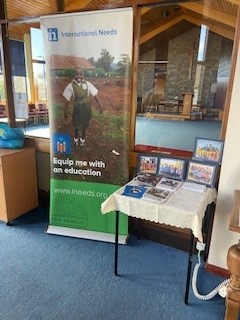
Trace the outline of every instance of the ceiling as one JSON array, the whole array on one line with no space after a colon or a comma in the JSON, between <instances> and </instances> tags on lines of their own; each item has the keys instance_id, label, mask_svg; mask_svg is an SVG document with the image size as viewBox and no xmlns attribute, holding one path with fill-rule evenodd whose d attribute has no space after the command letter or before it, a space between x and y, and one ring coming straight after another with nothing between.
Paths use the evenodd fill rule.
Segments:
<instances>
[{"instance_id":1,"label":"ceiling","mask_svg":"<svg viewBox=\"0 0 240 320\"><path fill-rule=\"evenodd\" d=\"M183 2L179 0L178 4L149 6L143 4L148 4L150 1L141 1L111 0L107 1L101 0L52 0L48 1L42 0L6 0L7 19L9 23L10 37L20 37L25 33L29 33L30 26L39 27L39 17L43 15L55 14L58 12L67 12L84 11L129 6L133 4L141 4L141 31L140 44L146 44L150 41L157 40L161 33L165 37L173 37L176 32L180 32L186 28L186 26L190 24L199 26L203 23L208 26L210 30L222 36L232 40L234 39L235 27L238 9L240 5L240 0L215 0L193 1ZM151 3L158 2L153 0ZM58 3L59 9L57 8Z\"/></svg>"}]
</instances>

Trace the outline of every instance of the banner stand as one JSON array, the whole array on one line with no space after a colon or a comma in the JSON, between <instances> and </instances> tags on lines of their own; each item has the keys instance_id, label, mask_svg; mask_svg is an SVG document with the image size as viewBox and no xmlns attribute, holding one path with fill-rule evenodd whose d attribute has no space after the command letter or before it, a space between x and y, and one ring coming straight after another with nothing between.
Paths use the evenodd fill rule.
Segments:
<instances>
[{"instance_id":1,"label":"banner stand","mask_svg":"<svg viewBox=\"0 0 240 320\"><path fill-rule=\"evenodd\" d=\"M115 243L115 215L102 215L100 210L102 202L121 186L125 185L129 178L129 168L128 164L129 146L131 89L133 16L132 8L117 9L54 15L41 17L40 19L44 42L45 50L46 69L48 81L48 92L51 145L50 159L51 163L49 224L46 233ZM122 213L119 225L120 243L126 244L128 235L128 217Z\"/></svg>"},{"instance_id":2,"label":"banner stand","mask_svg":"<svg viewBox=\"0 0 240 320\"><path fill-rule=\"evenodd\" d=\"M100 241L106 242L115 243L115 234L113 234L102 232L91 231L78 229L49 225L46 231L46 233L50 234L66 236L81 238ZM119 235L118 243L121 244L127 244L127 240L128 236L123 235Z\"/></svg>"}]
</instances>

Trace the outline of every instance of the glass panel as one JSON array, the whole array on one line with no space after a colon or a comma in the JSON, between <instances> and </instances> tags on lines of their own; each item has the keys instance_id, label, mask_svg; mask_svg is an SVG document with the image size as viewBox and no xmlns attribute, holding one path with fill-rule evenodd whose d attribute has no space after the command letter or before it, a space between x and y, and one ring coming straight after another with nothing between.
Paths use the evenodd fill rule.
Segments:
<instances>
[{"instance_id":1,"label":"glass panel","mask_svg":"<svg viewBox=\"0 0 240 320\"><path fill-rule=\"evenodd\" d=\"M2 65L0 65L0 120L7 117L7 114L5 104L6 106L5 91L4 80L2 72ZM1 59L0 62L1 64Z\"/></svg>"},{"instance_id":2,"label":"glass panel","mask_svg":"<svg viewBox=\"0 0 240 320\"><path fill-rule=\"evenodd\" d=\"M24 43L21 41L14 40L10 40L10 54L11 62L12 76L21 76L26 77L26 67L25 62L24 47Z\"/></svg>"},{"instance_id":3,"label":"glass panel","mask_svg":"<svg viewBox=\"0 0 240 320\"><path fill-rule=\"evenodd\" d=\"M5 103L5 91L4 82L3 73L2 62L1 53L0 55L0 101L1 105L3 103Z\"/></svg>"},{"instance_id":4,"label":"glass panel","mask_svg":"<svg viewBox=\"0 0 240 320\"><path fill-rule=\"evenodd\" d=\"M201 26L200 35L198 51L198 55L197 60L199 62L204 62L206 57L206 53L208 38L208 33L209 29L206 25L202 24Z\"/></svg>"},{"instance_id":5,"label":"glass panel","mask_svg":"<svg viewBox=\"0 0 240 320\"><path fill-rule=\"evenodd\" d=\"M17 119L27 119L28 117L28 109L27 98L27 94L26 77L17 76L13 76L13 87L14 97L15 117Z\"/></svg>"},{"instance_id":6,"label":"glass panel","mask_svg":"<svg viewBox=\"0 0 240 320\"><path fill-rule=\"evenodd\" d=\"M34 28L30 28L31 43L32 59L37 60L45 60L45 56L44 49L42 33L41 29Z\"/></svg>"},{"instance_id":7,"label":"glass panel","mask_svg":"<svg viewBox=\"0 0 240 320\"><path fill-rule=\"evenodd\" d=\"M193 151L196 136L219 140L226 94L229 78L237 12L238 7L227 1L214 1L188 2L180 1L176 4L145 7L141 8L141 28L139 65L138 69L137 108L135 139L135 151L149 151L149 147L184 150Z\"/></svg>"},{"instance_id":8,"label":"glass panel","mask_svg":"<svg viewBox=\"0 0 240 320\"><path fill-rule=\"evenodd\" d=\"M47 100L47 90L45 56L43 41L42 32L40 29L34 28L30 28L31 34L31 48L33 64L34 87L35 99L36 102L46 102Z\"/></svg>"},{"instance_id":9,"label":"glass panel","mask_svg":"<svg viewBox=\"0 0 240 320\"><path fill-rule=\"evenodd\" d=\"M46 68L45 61L45 55L43 41L42 33L41 29L35 28L30 28L31 43L32 61L33 82L33 86L32 91L33 101L28 105L29 109L29 124L26 129L26 135L36 137L50 138L48 118L47 90Z\"/></svg>"},{"instance_id":10,"label":"glass panel","mask_svg":"<svg viewBox=\"0 0 240 320\"><path fill-rule=\"evenodd\" d=\"M38 63L33 63L33 68L34 82L35 100L38 101L45 102L47 101L46 82L46 77L45 62L44 64Z\"/></svg>"}]
</instances>

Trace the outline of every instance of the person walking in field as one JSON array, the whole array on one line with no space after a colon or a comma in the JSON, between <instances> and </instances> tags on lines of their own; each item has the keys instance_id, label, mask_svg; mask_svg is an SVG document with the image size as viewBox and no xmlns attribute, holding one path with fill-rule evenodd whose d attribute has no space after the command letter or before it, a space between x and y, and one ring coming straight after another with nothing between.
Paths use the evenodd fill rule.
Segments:
<instances>
[{"instance_id":1,"label":"person walking in field","mask_svg":"<svg viewBox=\"0 0 240 320\"><path fill-rule=\"evenodd\" d=\"M63 93L65 100L64 117L66 121L70 120L71 115L69 111L69 107L72 100L73 104L72 121L74 128L74 144L83 146L85 143L86 130L87 130L90 120L92 116L92 112L90 102L90 96L94 97L99 107L99 112L101 113L103 112L103 108L97 96L98 90L93 84L85 80L82 68L75 68L75 73L74 80L67 85Z\"/></svg>"}]
</instances>

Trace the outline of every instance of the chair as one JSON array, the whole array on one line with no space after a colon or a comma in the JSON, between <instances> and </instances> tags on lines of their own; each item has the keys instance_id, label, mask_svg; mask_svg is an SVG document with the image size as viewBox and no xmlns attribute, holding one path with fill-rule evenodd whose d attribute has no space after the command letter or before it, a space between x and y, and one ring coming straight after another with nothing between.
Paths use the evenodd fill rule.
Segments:
<instances>
[{"instance_id":1,"label":"chair","mask_svg":"<svg viewBox=\"0 0 240 320\"><path fill-rule=\"evenodd\" d=\"M37 124L38 122L38 109L37 111L36 107L34 103L29 103L28 106L28 120L29 122L32 118L33 122L33 123Z\"/></svg>"},{"instance_id":2,"label":"chair","mask_svg":"<svg viewBox=\"0 0 240 320\"><path fill-rule=\"evenodd\" d=\"M6 118L7 116L6 112L5 105L1 104L0 107L0 118Z\"/></svg>"},{"instance_id":3,"label":"chair","mask_svg":"<svg viewBox=\"0 0 240 320\"><path fill-rule=\"evenodd\" d=\"M183 109L183 99L178 99L177 102L178 112L181 113L182 113Z\"/></svg>"},{"instance_id":4,"label":"chair","mask_svg":"<svg viewBox=\"0 0 240 320\"><path fill-rule=\"evenodd\" d=\"M48 116L48 111L47 107L45 103L39 103L38 106L38 123L43 121L44 124L47 124L48 122L49 114Z\"/></svg>"}]
</instances>

